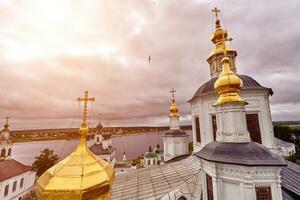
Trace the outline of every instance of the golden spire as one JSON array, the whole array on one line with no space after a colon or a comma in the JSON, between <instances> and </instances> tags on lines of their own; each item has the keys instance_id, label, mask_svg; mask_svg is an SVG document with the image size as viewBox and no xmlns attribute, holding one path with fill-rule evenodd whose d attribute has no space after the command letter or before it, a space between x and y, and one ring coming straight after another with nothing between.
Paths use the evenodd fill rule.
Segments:
<instances>
[{"instance_id":1,"label":"golden spire","mask_svg":"<svg viewBox=\"0 0 300 200\"><path fill-rule=\"evenodd\" d=\"M241 79L231 70L230 65L230 61L228 57L226 55L226 47L225 49L226 38L223 38L223 49L224 57L221 61L222 65L222 71L219 76L214 85L216 92L220 95L217 101L214 105L219 105L227 103L236 102L241 102L246 104L246 101L242 99L239 95L239 90L243 87L243 83Z\"/></svg>"},{"instance_id":2,"label":"golden spire","mask_svg":"<svg viewBox=\"0 0 300 200\"><path fill-rule=\"evenodd\" d=\"M212 52L211 51L210 56L214 55L215 54L221 53L223 51L223 47L225 44L225 49L226 51L230 50L233 51L233 49L226 45L224 41L232 41L232 38L228 38L228 35L227 30L223 30L221 27L219 18L218 17L218 13L220 13L220 10L216 7L211 11L214 12L216 16L215 27L215 31L212 35L211 37L211 41L216 45Z\"/></svg>"},{"instance_id":3,"label":"golden spire","mask_svg":"<svg viewBox=\"0 0 300 200\"><path fill-rule=\"evenodd\" d=\"M9 131L9 126L8 121L9 117L6 117L6 122L3 127L2 131Z\"/></svg>"},{"instance_id":4,"label":"golden spire","mask_svg":"<svg viewBox=\"0 0 300 200\"><path fill-rule=\"evenodd\" d=\"M172 90L170 92L172 96L172 103L170 109L170 117L175 117L179 116L178 113L179 110L176 104L175 100L175 96L176 90L175 91L173 87Z\"/></svg>"},{"instance_id":5,"label":"golden spire","mask_svg":"<svg viewBox=\"0 0 300 200\"><path fill-rule=\"evenodd\" d=\"M79 98L76 100L85 102L84 103L82 122L79 132L81 136L80 142L76 149L71 154L61 161L49 169L43 174L40 176L35 185L35 191L39 199L46 200L66 199L79 200L106 200L110 198L110 192L115 176L112 165L92 153L87 146L86 141L86 136L89 132L86 120L87 120L87 105L90 100L92 102L96 99L88 97L88 92L86 91L83 98Z\"/></svg>"}]
</instances>

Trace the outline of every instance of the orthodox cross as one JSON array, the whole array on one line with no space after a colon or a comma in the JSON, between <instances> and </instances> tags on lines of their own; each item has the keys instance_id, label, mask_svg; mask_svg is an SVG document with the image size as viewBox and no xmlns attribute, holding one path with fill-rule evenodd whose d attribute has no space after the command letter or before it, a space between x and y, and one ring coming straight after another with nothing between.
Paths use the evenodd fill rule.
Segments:
<instances>
[{"instance_id":1,"label":"orthodox cross","mask_svg":"<svg viewBox=\"0 0 300 200\"><path fill-rule=\"evenodd\" d=\"M171 91L170 89L170 92L172 96L172 100L174 103L175 99L175 95L176 91L173 87Z\"/></svg>"},{"instance_id":2,"label":"orthodox cross","mask_svg":"<svg viewBox=\"0 0 300 200\"><path fill-rule=\"evenodd\" d=\"M218 13L220 13L220 11L216 6L213 10L212 8L212 12L215 13L216 19L218 19Z\"/></svg>"},{"instance_id":3,"label":"orthodox cross","mask_svg":"<svg viewBox=\"0 0 300 200\"><path fill-rule=\"evenodd\" d=\"M77 101L82 102L84 103L83 114L82 120L83 120L82 122L82 126L85 127L87 126L86 119L87 121L87 105L89 101L92 102L96 101L95 100L94 96L93 98L89 98L88 95L88 91L85 91L84 96L83 98L79 97L78 96Z\"/></svg>"}]
</instances>

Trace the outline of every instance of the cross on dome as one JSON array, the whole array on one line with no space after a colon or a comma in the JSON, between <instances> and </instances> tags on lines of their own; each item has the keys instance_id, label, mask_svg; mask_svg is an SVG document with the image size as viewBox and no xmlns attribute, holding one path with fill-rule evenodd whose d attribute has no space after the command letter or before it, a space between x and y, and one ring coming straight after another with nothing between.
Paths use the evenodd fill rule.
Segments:
<instances>
[{"instance_id":1,"label":"cross on dome","mask_svg":"<svg viewBox=\"0 0 300 200\"><path fill-rule=\"evenodd\" d=\"M174 103L175 99L175 95L176 91L173 87L170 91L170 92L172 96L172 100Z\"/></svg>"},{"instance_id":2,"label":"cross on dome","mask_svg":"<svg viewBox=\"0 0 300 200\"><path fill-rule=\"evenodd\" d=\"M78 96L77 101L85 103L84 104L82 120L82 123L80 128L80 132L82 136L85 136L88 132L87 121L86 123L88 110L87 106L88 102L94 102L95 100L95 98L94 97L90 98L88 96L88 91L85 91L84 96L85 97L79 97Z\"/></svg>"},{"instance_id":3,"label":"cross on dome","mask_svg":"<svg viewBox=\"0 0 300 200\"><path fill-rule=\"evenodd\" d=\"M212 8L212 12L215 13L216 19L218 19L218 13L220 13L220 11L216 6L213 10Z\"/></svg>"}]
</instances>

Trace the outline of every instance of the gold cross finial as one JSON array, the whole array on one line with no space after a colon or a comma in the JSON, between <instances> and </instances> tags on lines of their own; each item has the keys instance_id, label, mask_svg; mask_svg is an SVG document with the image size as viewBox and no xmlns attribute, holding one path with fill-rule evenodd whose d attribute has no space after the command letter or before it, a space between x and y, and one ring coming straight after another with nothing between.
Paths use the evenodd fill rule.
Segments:
<instances>
[{"instance_id":1,"label":"gold cross finial","mask_svg":"<svg viewBox=\"0 0 300 200\"><path fill-rule=\"evenodd\" d=\"M176 91L173 87L170 91L170 92L172 96L172 100L174 103L175 99L175 95Z\"/></svg>"},{"instance_id":2,"label":"gold cross finial","mask_svg":"<svg viewBox=\"0 0 300 200\"><path fill-rule=\"evenodd\" d=\"M8 123L9 117L6 117L6 125L8 125Z\"/></svg>"},{"instance_id":3,"label":"gold cross finial","mask_svg":"<svg viewBox=\"0 0 300 200\"><path fill-rule=\"evenodd\" d=\"M220 13L220 11L216 6L213 10L212 8L212 12L215 13L216 19L218 19L218 13Z\"/></svg>"},{"instance_id":4,"label":"gold cross finial","mask_svg":"<svg viewBox=\"0 0 300 200\"><path fill-rule=\"evenodd\" d=\"M83 98L79 97L78 96L77 101L82 102L84 103L84 107L83 112L82 121L81 128L86 128L87 126L86 119L87 121L87 105L89 101L92 102L96 101L95 100L94 96L93 98L89 98L88 95L88 91L85 91L84 96Z\"/></svg>"}]
</instances>

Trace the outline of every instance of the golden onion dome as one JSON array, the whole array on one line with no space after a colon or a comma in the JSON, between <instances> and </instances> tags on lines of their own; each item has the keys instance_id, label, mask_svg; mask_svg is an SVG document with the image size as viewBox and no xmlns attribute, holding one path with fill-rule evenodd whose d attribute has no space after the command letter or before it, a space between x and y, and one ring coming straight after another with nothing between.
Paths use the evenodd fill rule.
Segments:
<instances>
[{"instance_id":1,"label":"golden onion dome","mask_svg":"<svg viewBox=\"0 0 300 200\"><path fill-rule=\"evenodd\" d=\"M240 102L247 103L239 96L239 92L242 87L243 87L243 83L241 79L230 69L230 61L228 57L224 57L221 61L223 67L222 71L219 76L214 85L216 92L220 95L215 105L218 105L233 102Z\"/></svg>"},{"instance_id":2,"label":"golden onion dome","mask_svg":"<svg viewBox=\"0 0 300 200\"><path fill-rule=\"evenodd\" d=\"M220 24L220 20L218 18L215 23L216 28L214 33L213 33L211 37L211 41L215 44L215 48L210 52L209 57L210 57L217 54L223 53L224 49L224 45L225 46L225 50L226 52L231 51L236 52L234 49L227 45L225 45L226 40L227 41L231 41L233 39L229 38L228 39L228 35L227 30L222 29Z\"/></svg>"},{"instance_id":3,"label":"golden onion dome","mask_svg":"<svg viewBox=\"0 0 300 200\"><path fill-rule=\"evenodd\" d=\"M4 132L8 132L9 130L9 126L8 121L9 117L6 117L6 122L3 126L3 127L2 131Z\"/></svg>"},{"instance_id":4,"label":"golden onion dome","mask_svg":"<svg viewBox=\"0 0 300 200\"><path fill-rule=\"evenodd\" d=\"M110 199L110 192L115 176L115 174L112 165L92 153L87 146L86 141L86 135L90 132L86 122L87 110L87 101L94 101L94 98L88 98L87 91L84 98L78 98L79 101L84 101L83 121L79 130L81 136L79 145L77 147L70 155L49 169L39 177L35 185L35 191L39 199L46 200L88 200L106 200Z\"/></svg>"},{"instance_id":5,"label":"golden onion dome","mask_svg":"<svg viewBox=\"0 0 300 200\"><path fill-rule=\"evenodd\" d=\"M178 114L179 110L174 99L173 99L172 103L170 107L170 115L171 117L176 116L180 116Z\"/></svg>"}]
</instances>

